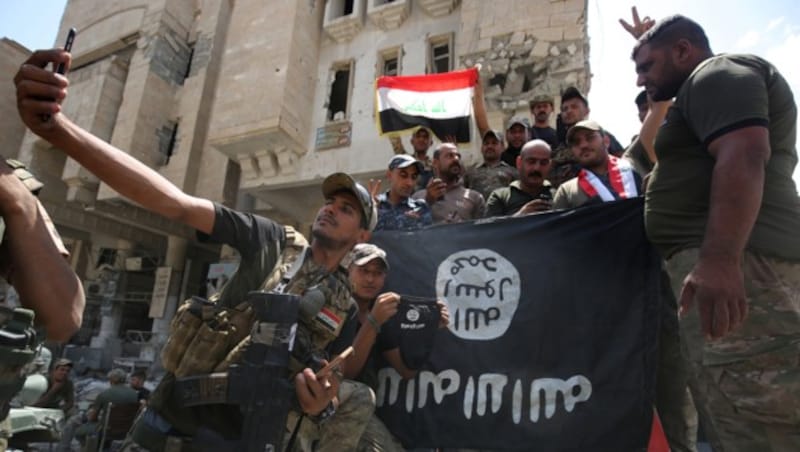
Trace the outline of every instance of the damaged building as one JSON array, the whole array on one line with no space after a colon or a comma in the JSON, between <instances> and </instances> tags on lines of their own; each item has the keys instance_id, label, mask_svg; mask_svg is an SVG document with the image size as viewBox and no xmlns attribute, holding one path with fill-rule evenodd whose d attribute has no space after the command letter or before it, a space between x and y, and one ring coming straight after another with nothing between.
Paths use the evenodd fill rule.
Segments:
<instances>
[{"instance_id":1,"label":"damaged building","mask_svg":"<svg viewBox=\"0 0 800 452\"><path fill-rule=\"evenodd\" d=\"M307 232L321 200L320 183L326 174L344 170L363 182L382 175L393 151L389 140L376 132L374 80L380 76L445 72L480 64L491 126L500 129L514 113L528 114L528 100L543 93L557 98L567 85L589 90L587 0L217 0L68 0L57 38L59 44L71 26L77 28L65 113L83 127L150 166L188 193L275 219ZM71 253L70 262L86 287L87 301L84 324L67 351L90 367L109 367L115 359L142 366L155 359L179 300L216 291L236 267L236 255L228 248L199 243L192 230L146 211L120 196L69 158L20 126L11 101L0 103L5 110L0 127L6 156L22 160L47 185L40 195ZM8 79L31 51L6 38L0 42L0 68ZM461 149L467 166L481 159L476 139ZM13 85L0 89L0 99L13 99Z\"/></svg>"}]
</instances>

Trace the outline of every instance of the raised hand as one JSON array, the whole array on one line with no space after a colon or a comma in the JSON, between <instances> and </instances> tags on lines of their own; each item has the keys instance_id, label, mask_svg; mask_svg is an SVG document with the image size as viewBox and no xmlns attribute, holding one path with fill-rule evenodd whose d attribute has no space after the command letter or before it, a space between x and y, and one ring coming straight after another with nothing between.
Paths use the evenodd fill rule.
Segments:
<instances>
[{"instance_id":1,"label":"raised hand","mask_svg":"<svg viewBox=\"0 0 800 452\"><path fill-rule=\"evenodd\" d=\"M37 135L43 136L54 130L56 126L54 121L49 118L58 114L61 110L61 103L67 95L68 80L64 76L45 69L49 63L57 65L61 63L68 67L71 62L70 54L60 49L37 50L23 63L14 78L17 94L17 108L24 123Z\"/></svg>"},{"instance_id":2,"label":"raised hand","mask_svg":"<svg viewBox=\"0 0 800 452\"><path fill-rule=\"evenodd\" d=\"M638 39L654 25L656 21L647 16L642 19L640 19L636 6L632 7L632 8L632 24L621 18L619 21L623 28L628 32L636 39Z\"/></svg>"},{"instance_id":3,"label":"raised hand","mask_svg":"<svg viewBox=\"0 0 800 452\"><path fill-rule=\"evenodd\" d=\"M373 201L377 202L377 198L380 193L381 179L370 179L368 183L368 190L373 200Z\"/></svg>"}]
</instances>

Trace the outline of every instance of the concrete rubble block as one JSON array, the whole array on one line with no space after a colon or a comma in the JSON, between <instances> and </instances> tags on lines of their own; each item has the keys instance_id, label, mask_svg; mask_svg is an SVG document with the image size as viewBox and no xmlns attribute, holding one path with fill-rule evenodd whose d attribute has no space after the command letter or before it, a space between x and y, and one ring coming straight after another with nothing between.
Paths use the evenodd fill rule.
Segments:
<instances>
[{"instance_id":1,"label":"concrete rubble block","mask_svg":"<svg viewBox=\"0 0 800 452\"><path fill-rule=\"evenodd\" d=\"M521 45L524 43L525 39L525 34L522 32L518 31L513 33L509 41L510 46L511 45Z\"/></svg>"},{"instance_id":2,"label":"concrete rubble block","mask_svg":"<svg viewBox=\"0 0 800 452\"><path fill-rule=\"evenodd\" d=\"M559 56L561 53L557 45L552 45L549 50L549 54L552 56Z\"/></svg>"},{"instance_id":3,"label":"concrete rubble block","mask_svg":"<svg viewBox=\"0 0 800 452\"><path fill-rule=\"evenodd\" d=\"M509 66L509 59L494 59L491 64L494 72L497 73L507 73Z\"/></svg>"},{"instance_id":4,"label":"concrete rubble block","mask_svg":"<svg viewBox=\"0 0 800 452\"><path fill-rule=\"evenodd\" d=\"M567 46L567 51L570 55L574 55L577 50L577 47L574 45L576 44L571 44Z\"/></svg>"},{"instance_id":5,"label":"concrete rubble block","mask_svg":"<svg viewBox=\"0 0 800 452\"><path fill-rule=\"evenodd\" d=\"M513 96L515 97L521 94L525 79L525 78L512 71L507 77L505 85L503 89L503 95L508 96Z\"/></svg>"},{"instance_id":6,"label":"concrete rubble block","mask_svg":"<svg viewBox=\"0 0 800 452\"><path fill-rule=\"evenodd\" d=\"M541 58L546 57L549 53L550 43L547 41L541 40L536 43L531 52L531 56Z\"/></svg>"},{"instance_id":7,"label":"concrete rubble block","mask_svg":"<svg viewBox=\"0 0 800 452\"><path fill-rule=\"evenodd\" d=\"M501 95L502 95L502 90L500 86L496 85L488 85L484 91L485 97L488 98L495 99Z\"/></svg>"}]
</instances>

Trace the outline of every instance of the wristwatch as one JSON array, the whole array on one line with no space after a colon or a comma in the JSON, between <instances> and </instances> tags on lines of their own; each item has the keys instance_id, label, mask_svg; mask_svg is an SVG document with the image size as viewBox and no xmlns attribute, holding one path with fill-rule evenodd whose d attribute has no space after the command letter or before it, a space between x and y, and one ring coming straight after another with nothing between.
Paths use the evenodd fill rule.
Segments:
<instances>
[{"instance_id":1,"label":"wristwatch","mask_svg":"<svg viewBox=\"0 0 800 452\"><path fill-rule=\"evenodd\" d=\"M324 423L334 415L336 410L332 400L326 407L326 408L316 415L307 415L308 418L313 422L318 425L320 425Z\"/></svg>"}]
</instances>

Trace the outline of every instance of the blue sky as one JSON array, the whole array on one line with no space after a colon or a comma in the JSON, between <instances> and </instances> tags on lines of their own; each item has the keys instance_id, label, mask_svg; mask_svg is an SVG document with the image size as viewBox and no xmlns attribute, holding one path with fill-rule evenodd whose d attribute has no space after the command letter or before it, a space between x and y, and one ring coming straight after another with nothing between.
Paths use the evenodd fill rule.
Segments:
<instances>
[{"instance_id":1,"label":"blue sky","mask_svg":"<svg viewBox=\"0 0 800 452\"><path fill-rule=\"evenodd\" d=\"M797 100L800 95L800 2L793 0L647 0L636 2L641 16L648 15L656 19L675 13L681 13L699 22L704 27L715 53L745 52L760 55L774 63L792 86ZM592 85L589 95L592 117L609 129L624 143L637 131L639 125L633 100L639 90L635 85L635 75L629 55L633 40L616 22L619 17L630 19L630 7L635 3L625 0L589 0L589 25ZM57 40L59 46L64 37L56 37L66 0L0 0L0 37L6 36L19 42L30 49L51 47ZM795 173L795 180L800 182L800 168Z\"/></svg>"}]
</instances>

